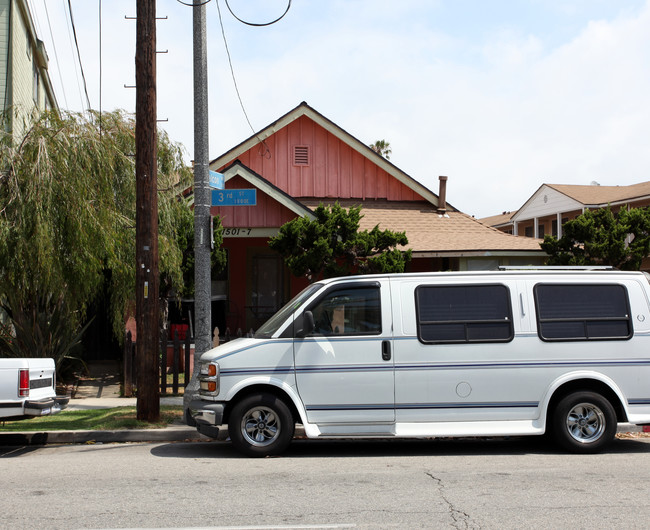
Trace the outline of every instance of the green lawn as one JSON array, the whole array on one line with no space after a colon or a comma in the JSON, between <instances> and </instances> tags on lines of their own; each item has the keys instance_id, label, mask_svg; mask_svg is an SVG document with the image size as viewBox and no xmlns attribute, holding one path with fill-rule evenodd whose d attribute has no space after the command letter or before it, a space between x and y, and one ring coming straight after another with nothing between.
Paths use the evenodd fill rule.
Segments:
<instances>
[{"instance_id":1,"label":"green lawn","mask_svg":"<svg viewBox=\"0 0 650 530\"><path fill-rule=\"evenodd\" d=\"M136 407L120 407L108 409L66 410L52 416L47 416L15 421L0 422L0 432L25 431L97 430L141 429L154 428L163 428L172 423L182 421L182 406L161 406L161 415L160 422L152 424L136 420Z\"/></svg>"}]
</instances>

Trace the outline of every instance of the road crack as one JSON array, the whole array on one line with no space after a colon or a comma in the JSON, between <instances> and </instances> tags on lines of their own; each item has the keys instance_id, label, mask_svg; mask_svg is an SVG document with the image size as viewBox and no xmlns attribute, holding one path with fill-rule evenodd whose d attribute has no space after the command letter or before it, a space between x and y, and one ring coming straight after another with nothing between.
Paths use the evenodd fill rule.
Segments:
<instances>
[{"instance_id":1,"label":"road crack","mask_svg":"<svg viewBox=\"0 0 650 530\"><path fill-rule=\"evenodd\" d=\"M474 523L471 519L470 515L456 507L447 497L445 493L445 486L441 478L439 478L429 472L424 473L431 478L435 483L440 497L447 506L452 523L451 524L452 527L458 529L477 529L481 527Z\"/></svg>"}]
</instances>

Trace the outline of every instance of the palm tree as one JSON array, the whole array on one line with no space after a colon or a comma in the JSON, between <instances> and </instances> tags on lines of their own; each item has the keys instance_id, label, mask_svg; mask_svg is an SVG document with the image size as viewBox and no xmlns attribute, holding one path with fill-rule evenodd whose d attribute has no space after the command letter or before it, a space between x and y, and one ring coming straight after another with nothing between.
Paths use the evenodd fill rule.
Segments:
<instances>
[{"instance_id":1,"label":"palm tree","mask_svg":"<svg viewBox=\"0 0 650 530\"><path fill-rule=\"evenodd\" d=\"M377 141L374 144L370 144L369 147L374 151L385 158L389 160L392 152L390 145L390 143L382 139Z\"/></svg>"}]
</instances>

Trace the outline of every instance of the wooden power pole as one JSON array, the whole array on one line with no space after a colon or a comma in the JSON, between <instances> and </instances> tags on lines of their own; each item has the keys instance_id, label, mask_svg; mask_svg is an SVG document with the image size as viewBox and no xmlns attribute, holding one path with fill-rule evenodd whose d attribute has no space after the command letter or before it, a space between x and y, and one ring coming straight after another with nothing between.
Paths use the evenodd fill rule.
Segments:
<instances>
[{"instance_id":1,"label":"wooden power pole","mask_svg":"<svg viewBox=\"0 0 650 530\"><path fill-rule=\"evenodd\" d=\"M156 64L156 0L137 0L136 54L135 59L136 93L136 309L137 335L136 351L137 381L137 419L152 422L158 421L160 416L160 405L158 385L159 373L159 292L158 237L157 168L157 157Z\"/></svg>"}]
</instances>

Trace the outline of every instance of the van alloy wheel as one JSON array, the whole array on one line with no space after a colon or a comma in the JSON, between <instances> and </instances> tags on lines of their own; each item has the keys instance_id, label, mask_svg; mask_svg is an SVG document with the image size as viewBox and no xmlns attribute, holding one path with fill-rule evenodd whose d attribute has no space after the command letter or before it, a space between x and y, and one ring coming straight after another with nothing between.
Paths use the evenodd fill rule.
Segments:
<instances>
[{"instance_id":1,"label":"van alloy wheel","mask_svg":"<svg viewBox=\"0 0 650 530\"><path fill-rule=\"evenodd\" d=\"M570 410L566 419L566 426L571 436L577 441L581 443L589 443L598 439L603 434L606 424L605 417L602 411L592 403L579 403Z\"/></svg>"},{"instance_id":2,"label":"van alloy wheel","mask_svg":"<svg viewBox=\"0 0 650 530\"><path fill-rule=\"evenodd\" d=\"M549 421L549 425L558 443L570 452L579 453L596 453L612 442L616 434L617 422L616 412L609 400L599 393L590 391L578 391L567 395L562 398L552 412Z\"/></svg>"},{"instance_id":3,"label":"van alloy wheel","mask_svg":"<svg viewBox=\"0 0 650 530\"><path fill-rule=\"evenodd\" d=\"M260 406L256 406L247 411L241 421L241 431L243 436L251 445L258 446L265 446L271 444L277 437L281 428L281 422L273 410L267 407Z\"/></svg>"},{"instance_id":4,"label":"van alloy wheel","mask_svg":"<svg viewBox=\"0 0 650 530\"><path fill-rule=\"evenodd\" d=\"M283 399L272 394L262 393L247 396L238 401L233 407L228 420L228 431L232 442L236 449L245 455L261 457L281 454L288 447L293 437L295 429L295 420L290 409Z\"/></svg>"}]
</instances>

